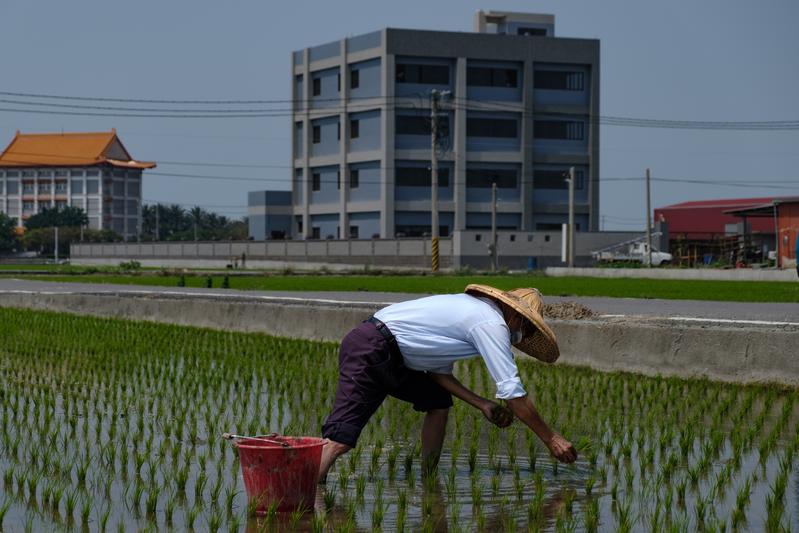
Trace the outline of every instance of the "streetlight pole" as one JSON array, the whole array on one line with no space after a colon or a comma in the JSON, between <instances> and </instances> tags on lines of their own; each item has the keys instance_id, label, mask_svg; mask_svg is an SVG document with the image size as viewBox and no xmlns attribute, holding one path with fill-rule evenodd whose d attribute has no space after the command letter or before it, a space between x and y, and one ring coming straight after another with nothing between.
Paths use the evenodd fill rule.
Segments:
<instances>
[{"instance_id":1,"label":"streetlight pole","mask_svg":"<svg viewBox=\"0 0 799 533\"><path fill-rule=\"evenodd\" d=\"M652 268L652 247L651 234L652 230L651 217L651 207L650 184L650 170L648 167L646 170L646 233L647 255L647 267Z\"/></svg>"}]
</instances>

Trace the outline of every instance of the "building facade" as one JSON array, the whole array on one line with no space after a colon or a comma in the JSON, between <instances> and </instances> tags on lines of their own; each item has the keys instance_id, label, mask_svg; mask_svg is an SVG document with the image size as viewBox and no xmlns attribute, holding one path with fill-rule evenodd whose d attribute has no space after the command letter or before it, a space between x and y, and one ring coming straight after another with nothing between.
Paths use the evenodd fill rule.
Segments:
<instances>
[{"instance_id":1,"label":"building facade","mask_svg":"<svg viewBox=\"0 0 799 533\"><path fill-rule=\"evenodd\" d=\"M576 167L575 220L580 231L598 230L599 182L599 126L591 117L599 116L599 41L555 37L553 16L477 12L474 33L387 29L293 52L291 78L293 99L292 172L293 238L386 238L423 236L431 231L431 91L441 91L438 146L440 235L445 236L456 230L477 230L491 227L491 184L498 184L497 228L522 231L551 231L568 220L568 190L565 176L570 166Z\"/></svg>"},{"instance_id":2,"label":"building facade","mask_svg":"<svg viewBox=\"0 0 799 533\"><path fill-rule=\"evenodd\" d=\"M259 241L264 240L285 239L291 236L292 207L292 191L268 191L253 191L248 193L248 235L250 239Z\"/></svg>"},{"instance_id":3,"label":"building facade","mask_svg":"<svg viewBox=\"0 0 799 533\"><path fill-rule=\"evenodd\" d=\"M16 219L19 227L23 227L25 219L47 207L75 206L84 210L88 217L88 229L111 229L127 240L135 240L141 231L142 170L156 167L155 163L134 160L123 146L114 129L111 132L89 133L23 134L19 132L0 156L0 211Z\"/></svg>"}]
</instances>

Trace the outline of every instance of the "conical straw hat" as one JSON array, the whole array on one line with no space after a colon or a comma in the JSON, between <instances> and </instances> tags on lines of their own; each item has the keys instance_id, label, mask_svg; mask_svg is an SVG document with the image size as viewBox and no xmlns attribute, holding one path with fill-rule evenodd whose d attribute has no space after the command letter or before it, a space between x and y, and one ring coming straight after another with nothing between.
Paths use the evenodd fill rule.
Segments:
<instances>
[{"instance_id":1,"label":"conical straw hat","mask_svg":"<svg viewBox=\"0 0 799 533\"><path fill-rule=\"evenodd\" d=\"M540 292L534 288L518 288L511 291L504 291L485 285L471 284L466 287L465 292L473 296L484 296L492 299L511 308L533 324L536 330L534 334L525 336L520 343L513 345L519 350L544 362L551 363L557 360L560 354L556 338L553 332L543 319L543 305Z\"/></svg>"}]
</instances>

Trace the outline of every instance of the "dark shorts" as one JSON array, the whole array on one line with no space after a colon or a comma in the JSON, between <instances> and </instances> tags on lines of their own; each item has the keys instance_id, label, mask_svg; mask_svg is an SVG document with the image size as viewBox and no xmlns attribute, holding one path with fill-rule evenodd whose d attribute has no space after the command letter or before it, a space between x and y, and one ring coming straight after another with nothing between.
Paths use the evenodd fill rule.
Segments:
<instances>
[{"instance_id":1,"label":"dark shorts","mask_svg":"<svg viewBox=\"0 0 799 533\"><path fill-rule=\"evenodd\" d=\"M444 409L453 406L451 395L432 380L425 372L408 369L403 363L402 357L395 345L390 344L371 322L365 322L348 333L341 343L339 358L339 381L333 408L322 428L322 436L343 444L354 447L362 430L370 418L388 395L412 403L415 410L423 412L435 409Z\"/></svg>"}]
</instances>

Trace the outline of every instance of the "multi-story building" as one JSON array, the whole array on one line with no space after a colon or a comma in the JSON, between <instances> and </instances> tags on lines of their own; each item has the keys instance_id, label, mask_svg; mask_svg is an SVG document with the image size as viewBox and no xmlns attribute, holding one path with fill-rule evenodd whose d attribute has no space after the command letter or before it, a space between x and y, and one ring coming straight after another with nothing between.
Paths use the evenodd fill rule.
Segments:
<instances>
[{"instance_id":1,"label":"multi-story building","mask_svg":"<svg viewBox=\"0 0 799 533\"><path fill-rule=\"evenodd\" d=\"M78 206L88 214L89 229L111 229L127 240L134 239L140 234L142 195L142 170L156 167L155 163L134 160L123 146L115 130L110 132L88 133L17 134L0 157L0 211L16 219L21 228L26 218L46 207Z\"/></svg>"},{"instance_id":2,"label":"multi-story building","mask_svg":"<svg viewBox=\"0 0 799 533\"><path fill-rule=\"evenodd\" d=\"M431 230L431 92L442 91L438 147L440 235L455 231L490 227L492 183L498 184L497 228L528 231L560 229L568 215L568 189L564 175L572 165L576 168L575 213L578 230L598 230L599 182L599 125L593 118L599 115L599 40L554 37L554 16L480 11L476 15L474 33L395 29L389 28L297 51L292 54L293 127L292 146L293 236L300 238L363 238L425 235Z\"/></svg>"}]
</instances>

